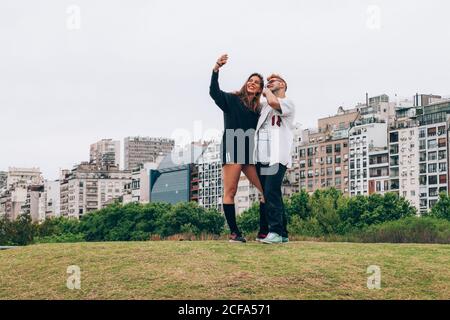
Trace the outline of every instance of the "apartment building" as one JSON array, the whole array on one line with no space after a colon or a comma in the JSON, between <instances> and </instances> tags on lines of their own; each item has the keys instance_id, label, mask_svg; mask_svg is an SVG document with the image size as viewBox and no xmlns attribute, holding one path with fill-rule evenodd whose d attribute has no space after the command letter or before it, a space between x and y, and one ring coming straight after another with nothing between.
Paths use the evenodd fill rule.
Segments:
<instances>
[{"instance_id":1,"label":"apartment building","mask_svg":"<svg viewBox=\"0 0 450 320\"><path fill-rule=\"evenodd\" d=\"M6 216L8 219L13 220L17 219L17 217L23 213L22 208L25 204L27 199L27 186L14 185L9 188L3 191L0 197L0 216L2 217Z\"/></svg>"},{"instance_id":2,"label":"apartment building","mask_svg":"<svg viewBox=\"0 0 450 320\"><path fill-rule=\"evenodd\" d=\"M292 153L292 168L288 168L285 175L285 180L282 186L282 193L284 197L289 197L296 193L300 192L300 149L304 140L303 135L304 131L301 124L297 123L294 130L294 141Z\"/></svg>"},{"instance_id":3,"label":"apartment building","mask_svg":"<svg viewBox=\"0 0 450 320\"><path fill-rule=\"evenodd\" d=\"M25 201L21 208L21 214L29 214L33 222L43 222L46 218L45 214L46 212L46 197L44 187L44 185L37 185L33 186L28 186Z\"/></svg>"},{"instance_id":4,"label":"apartment building","mask_svg":"<svg viewBox=\"0 0 450 320\"><path fill-rule=\"evenodd\" d=\"M33 220L38 222L40 214L39 211L39 206L31 205L31 198L36 196L34 188L42 186L43 182L43 179L39 168L20 168L10 167L7 174L6 183L0 194L0 216L7 216L9 219L14 220L20 215L26 213L32 214Z\"/></svg>"},{"instance_id":5,"label":"apartment building","mask_svg":"<svg viewBox=\"0 0 450 320\"><path fill-rule=\"evenodd\" d=\"M340 107L336 115L318 120L318 130L305 129L303 133L303 140L298 149L298 156L300 189L305 189L307 192L312 193L319 189L334 187L345 194L349 194L349 141L348 134L350 126L359 118L359 109L354 109L346 110Z\"/></svg>"},{"instance_id":6,"label":"apartment building","mask_svg":"<svg viewBox=\"0 0 450 320\"><path fill-rule=\"evenodd\" d=\"M244 174L241 174L239 181L238 187L235 198L236 210L236 214L239 215L250 208L255 203L259 202L259 193L256 187L250 183L250 182Z\"/></svg>"},{"instance_id":7,"label":"apartment building","mask_svg":"<svg viewBox=\"0 0 450 320\"><path fill-rule=\"evenodd\" d=\"M349 130L349 145L350 151L349 155L350 169L350 173L349 177L350 183L350 196L361 195L369 195L376 192L381 193L389 191L390 180L389 171L389 156L387 130L387 124L364 120L356 122L353 127Z\"/></svg>"},{"instance_id":8,"label":"apartment building","mask_svg":"<svg viewBox=\"0 0 450 320\"><path fill-rule=\"evenodd\" d=\"M390 125L389 132L390 180L391 178L390 191L396 193L405 198L415 207L419 210L420 206L418 172L419 174L419 129L415 107L402 107L396 109L396 122Z\"/></svg>"},{"instance_id":9,"label":"apartment building","mask_svg":"<svg viewBox=\"0 0 450 320\"><path fill-rule=\"evenodd\" d=\"M83 162L68 173L60 180L61 215L66 217L79 219L86 213L101 209L115 200L120 200L124 193L125 187L131 180L131 171L122 171L114 166L100 168L96 165L87 162Z\"/></svg>"},{"instance_id":10,"label":"apartment building","mask_svg":"<svg viewBox=\"0 0 450 320\"><path fill-rule=\"evenodd\" d=\"M132 202L145 204L150 202L150 174L151 170L156 170L159 164L162 160L162 157L154 163L147 163L142 165L138 168L132 170L132 179L131 183L126 186L126 195L124 199L124 203L128 203Z\"/></svg>"},{"instance_id":11,"label":"apartment building","mask_svg":"<svg viewBox=\"0 0 450 320\"><path fill-rule=\"evenodd\" d=\"M450 117L450 101L444 101L442 102L436 102L418 109L419 131L419 168L420 200L420 212L423 213L431 209L437 202L439 198L439 194L442 192L448 193L449 187L449 146L448 137Z\"/></svg>"},{"instance_id":12,"label":"apartment building","mask_svg":"<svg viewBox=\"0 0 450 320\"><path fill-rule=\"evenodd\" d=\"M111 139L103 139L95 143L90 145L90 163L95 164L99 167L115 166L120 168L120 141L114 141Z\"/></svg>"},{"instance_id":13,"label":"apartment building","mask_svg":"<svg viewBox=\"0 0 450 320\"><path fill-rule=\"evenodd\" d=\"M389 124L395 121L395 114L396 102L390 102L389 96L385 94L369 98L366 93L366 104L360 104L356 107L360 110L360 117L362 121L370 121L374 118L378 120Z\"/></svg>"},{"instance_id":14,"label":"apartment building","mask_svg":"<svg viewBox=\"0 0 450 320\"><path fill-rule=\"evenodd\" d=\"M142 164L155 162L159 156L164 156L170 153L173 149L175 145L175 141L171 139L161 138L139 137L128 137L124 139L124 162L125 170L131 170L137 168Z\"/></svg>"},{"instance_id":15,"label":"apartment building","mask_svg":"<svg viewBox=\"0 0 450 320\"><path fill-rule=\"evenodd\" d=\"M10 167L8 171L7 180L7 187L9 188L14 185L28 186L31 185L42 185L43 181L42 175L39 168L20 168Z\"/></svg>"},{"instance_id":16,"label":"apartment building","mask_svg":"<svg viewBox=\"0 0 450 320\"><path fill-rule=\"evenodd\" d=\"M222 212L223 198L222 166L220 149L221 145L220 142L213 142L208 145L198 160L197 165L199 177L198 185L199 187L198 196L198 202L200 206L209 209L216 209Z\"/></svg>"},{"instance_id":17,"label":"apartment building","mask_svg":"<svg viewBox=\"0 0 450 320\"><path fill-rule=\"evenodd\" d=\"M61 191L60 182L61 181L58 180L54 181L45 181L44 184L45 208L45 219L49 218L53 218L60 217L61 213L60 205L61 200L60 195Z\"/></svg>"}]
</instances>

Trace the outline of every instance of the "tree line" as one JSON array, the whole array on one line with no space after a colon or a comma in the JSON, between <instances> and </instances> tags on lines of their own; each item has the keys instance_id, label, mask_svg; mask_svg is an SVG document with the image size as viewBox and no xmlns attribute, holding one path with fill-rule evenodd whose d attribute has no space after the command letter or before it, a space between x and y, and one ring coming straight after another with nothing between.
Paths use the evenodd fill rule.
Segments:
<instances>
[{"instance_id":1,"label":"tree line","mask_svg":"<svg viewBox=\"0 0 450 320\"><path fill-rule=\"evenodd\" d=\"M450 243L450 197L446 194L441 194L439 202L426 216L418 217L416 209L405 199L394 193L378 194L350 197L345 196L338 190L332 188L317 191L311 195L304 191L285 199L285 208L288 219L288 226L291 236L326 240L368 242L405 242ZM0 245L25 245L35 243L123 241L145 241L153 239L165 239L179 235L189 235L197 239L204 235L208 235L212 238L225 237L228 232L223 215L215 209L204 209L196 203L184 203L173 205L162 203L139 204L135 203L124 205L117 203L97 211L85 215L79 220L60 218L48 219L40 224L33 224L29 215L22 215L15 221L10 221L5 218L0 218ZM259 221L259 206L256 204L238 217L238 225L248 235L252 235L258 231Z\"/></svg>"}]
</instances>

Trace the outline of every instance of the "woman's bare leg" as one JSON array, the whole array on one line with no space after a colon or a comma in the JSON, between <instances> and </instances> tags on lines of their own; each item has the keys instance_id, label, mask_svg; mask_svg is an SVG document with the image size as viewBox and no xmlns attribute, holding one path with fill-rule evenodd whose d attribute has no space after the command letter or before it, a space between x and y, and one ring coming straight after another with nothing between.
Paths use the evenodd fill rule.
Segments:
<instances>
[{"instance_id":1,"label":"woman's bare leg","mask_svg":"<svg viewBox=\"0 0 450 320\"><path fill-rule=\"evenodd\" d=\"M223 166L223 174L224 192L224 196L223 203L231 205L235 203L235 197L237 192L238 186L239 181L242 170L242 165L238 164L228 164Z\"/></svg>"},{"instance_id":2,"label":"woman's bare leg","mask_svg":"<svg viewBox=\"0 0 450 320\"><path fill-rule=\"evenodd\" d=\"M261 194L262 198L261 202L263 203L265 202L264 197L264 191L261 183L257 173L256 166L254 165L244 165L242 169L242 171L246 176L250 182L252 184L256 187Z\"/></svg>"}]
</instances>

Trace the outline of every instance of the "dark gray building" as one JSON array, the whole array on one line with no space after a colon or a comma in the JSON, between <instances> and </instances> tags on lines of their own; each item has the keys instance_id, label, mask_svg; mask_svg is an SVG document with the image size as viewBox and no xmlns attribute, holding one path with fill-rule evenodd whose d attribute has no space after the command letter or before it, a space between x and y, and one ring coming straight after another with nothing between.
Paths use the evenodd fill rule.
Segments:
<instances>
[{"instance_id":1,"label":"dark gray building","mask_svg":"<svg viewBox=\"0 0 450 320\"><path fill-rule=\"evenodd\" d=\"M198 181L196 178L198 174L195 164L206 146L193 144L189 147L182 150L171 153L164 158L157 170L150 170L150 202L161 202L174 204L193 201L197 201Z\"/></svg>"}]
</instances>

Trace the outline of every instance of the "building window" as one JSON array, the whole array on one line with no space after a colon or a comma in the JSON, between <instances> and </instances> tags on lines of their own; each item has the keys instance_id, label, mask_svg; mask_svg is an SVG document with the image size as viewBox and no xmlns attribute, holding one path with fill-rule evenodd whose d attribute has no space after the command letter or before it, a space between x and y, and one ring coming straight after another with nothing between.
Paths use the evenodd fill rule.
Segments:
<instances>
[{"instance_id":1,"label":"building window","mask_svg":"<svg viewBox=\"0 0 450 320\"><path fill-rule=\"evenodd\" d=\"M341 144L335 144L335 153L340 153L341 151Z\"/></svg>"},{"instance_id":2,"label":"building window","mask_svg":"<svg viewBox=\"0 0 450 320\"><path fill-rule=\"evenodd\" d=\"M428 161L436 161L437 159L437 152L429 152L428 155Z\"/></svg>"},{"instance_id":3,"label":"building window","mask_svg":"<svg viewBox=\"0 0 450 320\"><path fill-rule=\"evenodd\" d=\"M306 157L306 150L304 149L300 149L300 154L298 155L302 158Z\"/></svg>"},{"instance_id":4,"label":"building window","mask_svg":"<svg viewBox=\"0 0 450 320\"><path fill-rule=\"evenodd\" d=\"M438 183L438 177L436 176L429 176L428 179L429 180L428 183L430 185L437 185Z\"/></svg>"},{"instance_id":5,"label":"building window","mask_svg":"<svg viewBox=\"0 0 450 320\"><path fill-rule=\"evenodd\" d=\"M428 149L434 149L438 147L438 143L436 139L431 139L433 140L429 140L428 143Z\"/></svg>"},{"instance_id":6,"label":"building window","mask_svg":"<svg viewBox=\"0 0 450 320\"><path fill-rule=\"evenodd\" d=\"M420 185L427 185L427 176L423 175L422 176L421 175L419 179L420 181Z\"/></svg>"},{"instance_id":7,"label":"building window","mask_svg":"<svg viewBox=\"0 0 450 320\"><path fill-rule=\"evenodd\" d=\"M438 196L438 188L430 188L429 191L429 195L430 197L434 197Z\"/></svg>"},{"instance_id":8,"label":"building window","mask_svg":"<svg viewBox=\"0 0 450 320\"><path fill-rule=\"evenodd\" d=\"M428 173L436 173L437 171L437 164L429 164L428 167Z\"/></svg>"},{"instance_id":9,"label":"building window","mask_svg":"<svg viewBox=\"0 0 450 320\"><path fill-rule=\"evenodd\" d=\"M424 162L424 164L420 164L419 171L420 174L426 174L427 172L427 166Z\"/></svg>"},{"instance_id":10,"label":"building window","mask_svg":"<svg viewBox=\"0 0 450 320\"><path fill-rule=\"evenodd\" d=\"M420 152L420 154L419 161L421 162L425 162L427 159L427 153L424 151Z\"/></svg>"},{"instance_id":11,"label":"building window","mask_svg":"<svg viewBox=\"0 0 450 320\"><path fill-rule=\"evenodd\" d=\"M426 140L420 140L419 143L419 150L425 150L426 148Z\"/></svg>"},{"instance_id":12,"label":"building window","mask_svg":"<svg viewBox=\"0 0 450 320\"><path fill-rule=\"evenodd\" d=\"M440 151L439 152L439 160L443 160L447 159L447 154L446 150L442 150Z\"/></svg>"},{"instance_id":13,"label":"building window","mask_svg":"<svg viewBox=\"0 0 450 320\"><path fill-rule=\"evenodd\" d=\"M377 181L376 184L376 192L381 192L382 190L381 186L381 182L379 181Z\"/></svg>"},{"instance_id":14,"label":"building window","mask_svg":"<svg viewBox=\"0 0 450 320\"><path fill-rule=\"evenodd\" d=\"M327 170L327 176L332 176L333 174L333 168L332 167L328 167Z\"/></svg>"},{"instance_id":15,"label":"building window","mask_svg":"<svg viewBox=\"0 0 450 320\"><path fill-rule=\"evenodd\" d=\"M445 148L447 146L447 142L446 138L440 138L438 142L438 147L441 148Z\"/></svg>"},{"instance_id":16,"label":"building window","mask_svg":"<svg viewBox=\"0 0 450 320\"><path fill-rule=\"evenodd\" d=\"M393 143L397 143L399 141L399 137L398 132L394 132L390 133L390 142Z\"/></svg>"},{"instance_id":17,"label":"building window","mask_svg":"<svg viewBox=\"0 0 450 320\"><path fill-rule=\"evenodd\" d=\"M425 138L426 136L426 129L420 129L419 136L419 138Z\"/></svg>"},{"instance_id":18,"label":"building window","mask_svg":"<svg viewBox=\"0 0 450 320\"><path fill-rule=\"evenodd\" d=\"M447 184L447 176L445 175L440 175L439 178L439 183L442 184Z\"/></svg>"}]
</instances>

